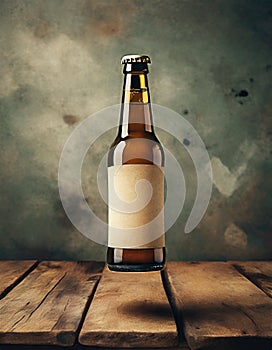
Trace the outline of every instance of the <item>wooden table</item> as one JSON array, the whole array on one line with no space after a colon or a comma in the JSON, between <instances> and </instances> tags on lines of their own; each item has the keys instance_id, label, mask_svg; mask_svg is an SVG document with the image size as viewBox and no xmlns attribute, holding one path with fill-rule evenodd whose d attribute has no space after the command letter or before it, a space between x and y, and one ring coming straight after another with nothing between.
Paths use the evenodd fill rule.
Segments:
<instances>
[{"instance_id":1,"label":"wooden table","mask_svg":"<svg viewBox=\"0 0 272 350\"><path fill-rule=\"evenodd\" d=\"M232 262L169 262L164 272L136 273L112 273L101 262L35 261L0 261L0 350L23 349L27 350L64 349L128 348L161 349L242 349L272 350L272 261Z\"/></svg>"}]
</instances>

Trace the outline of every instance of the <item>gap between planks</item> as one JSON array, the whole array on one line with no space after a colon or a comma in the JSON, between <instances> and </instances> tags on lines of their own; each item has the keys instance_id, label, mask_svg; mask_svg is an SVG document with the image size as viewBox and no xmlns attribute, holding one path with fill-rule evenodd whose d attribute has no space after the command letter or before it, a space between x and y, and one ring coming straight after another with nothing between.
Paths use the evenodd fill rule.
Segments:
<instances>
[{"instance_id":1,"label":"gap between planks","mask_svg":"<svg viewBox=\"0 0 272 350\"><path fill-rule=\"evenodd\" d=\"M232 261L231 264L243 275L262 290L265 293L272 298L272 261Z\"/></svg>"},{"instance_id":2,"label":"gap between planks","mask_svg":"<svg viewBox=\"0 0 272 350\"><path fill-rule=\"evenodd\" d=\"M39 262L34 260L25 260L21 261L9 260L0 261L0 279L1 283L0 288L0 300L2 299L15 287L29 274L37 267Z\"/></svg>"}]
</instances>

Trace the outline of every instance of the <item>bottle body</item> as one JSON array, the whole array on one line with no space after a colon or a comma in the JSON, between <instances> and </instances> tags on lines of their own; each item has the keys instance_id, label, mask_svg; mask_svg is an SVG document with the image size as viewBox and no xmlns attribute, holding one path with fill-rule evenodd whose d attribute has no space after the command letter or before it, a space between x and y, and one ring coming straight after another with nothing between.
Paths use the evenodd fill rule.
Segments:
<instances>
[{"instance_id":1,"label":"bottle body","mask_svg":"<svg viewBox=\"0 0 272 350\"><path fill-rule=\"evenodd\" d=\"M151 107L147 79L147 64L127 64L124 69L125 75L121 109L120 124L118 134L109 151L108 156L109 202L109 237L107 255L107 263L110 270L117 271L151 271L163 269L165 264L164 219L163 213L164 199L164 178L163 174L164 154L162 147L154 132ZM123 208L114 208L115 200L112 191L124 200ZM140 184L144 185L141 189L136 187ZM116 227L115 232L112 226ZM127 231L133 229L133 232Z\"/></svg>"}]
</instances>

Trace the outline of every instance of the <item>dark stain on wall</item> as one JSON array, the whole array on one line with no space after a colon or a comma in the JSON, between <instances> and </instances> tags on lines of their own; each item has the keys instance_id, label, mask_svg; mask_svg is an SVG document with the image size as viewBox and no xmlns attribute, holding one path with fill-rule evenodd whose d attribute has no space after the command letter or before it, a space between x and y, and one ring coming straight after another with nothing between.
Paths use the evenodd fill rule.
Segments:
<instances>
[{"instance_id":1,"label":"dark stain on wall","mask_svg":"<svg viewBox=\"0 0 272 350\"><path fill-rule=\"evenodd\" d=\"M69 125L72 125L77 123L78 121L79 123L80 118L74 115L68 114L66 115L64 115L63 118L64 122Z\"/></svg>"}]
</instances>

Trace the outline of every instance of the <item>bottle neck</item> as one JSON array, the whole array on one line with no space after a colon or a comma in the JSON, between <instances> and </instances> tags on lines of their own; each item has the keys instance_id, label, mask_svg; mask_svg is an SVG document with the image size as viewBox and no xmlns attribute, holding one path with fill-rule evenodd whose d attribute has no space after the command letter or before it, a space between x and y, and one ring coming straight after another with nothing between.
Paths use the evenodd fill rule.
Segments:
<instances>
[{"instance_id":1,"label":"bottle neck","mask_svg":"<svg viewBox=\"0 0 272 350\"><path fill-rule=\"evenodd\" d=\"M123 89L119 133L122 138L129 137L127 136L144 137L148 133L154 133L152 117L150 98L149 90L148 85L147 72L140 71L138 72L133 72L125 73Z\"/></svg>"}]
</instances>

